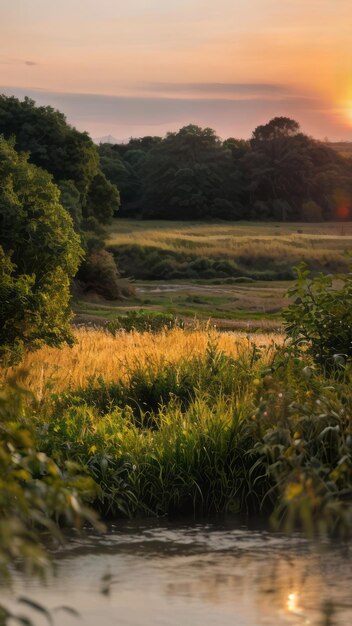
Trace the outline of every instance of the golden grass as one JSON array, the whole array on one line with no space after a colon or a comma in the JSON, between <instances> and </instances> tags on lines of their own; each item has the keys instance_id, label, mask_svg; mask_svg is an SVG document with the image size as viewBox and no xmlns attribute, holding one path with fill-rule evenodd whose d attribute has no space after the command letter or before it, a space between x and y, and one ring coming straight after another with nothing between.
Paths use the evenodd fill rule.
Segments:
<instances>
[{"instance_id":1,"label":"golden grass","mask_svg":"<svg viewBox=\"0 0 352 626\"><path fill-rule=\"evenodd\" d=\"M155 247L162 250L177 252L187 255L218 258L249 257L253 256L265 258L286 258L295 263L304 258L316 257L318 261L335 261L343 258L343 252L352 246L352 223L330 223L308 224L303 223L243 222L213 223L205 222L182 222L144 221L120 219L115 220L109 230L108 245L135 245L143 247Z\"/></svg>"},{"instance_id":2,"label":"golden grass","mask_svg":"<svg viewBox=\"0 0 352 626\"><path fill-rule=\"evenodd\" d=\"M19 366L0 371L0 379L3 383L8 378L16 374L17 381L35 394L36 398L41 399L51 393L77 389L86 385L89 379L101 377L107 382L126 378L131 370L138 366L147 367L168 362L175 363L193 356L205 354L206 349L209 341L216 343L221 350L235 357L247 350L250 340L261 346L269 347L265 357L269 358L270 346L283 341L283 334L255 334L250 336L243 333L219 333L213 330L194 330L186 331L175 329L157 334L133 332L129 333L119 333L115 337L103 330L83 328L75 330L76 343L73 348L66 346L61 349L46 347L27 355L23 363Z\"/></svg>"}]
</instances>

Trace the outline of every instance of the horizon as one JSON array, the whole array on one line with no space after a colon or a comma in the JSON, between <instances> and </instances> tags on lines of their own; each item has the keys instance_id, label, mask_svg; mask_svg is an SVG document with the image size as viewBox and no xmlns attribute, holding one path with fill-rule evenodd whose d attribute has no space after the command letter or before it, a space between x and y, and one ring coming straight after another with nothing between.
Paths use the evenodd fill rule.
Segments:
<instances>
[{"instance_id":1,"label":"horizon","mask_svg":"<svg viewBox=\"0 0 352 626\"><path fill-rule=\"evenodd\" d=\"M164 135L190 123L213 128L222 139L231 136L248 139L255 127L278 115L292 117L300 123L302 131L321 140L352 141L352 97L349 23L352 16L352 8L348 0L296 0L290 7L276 0L250 0L245 4L228 0L219 0L215 7L209 0L182 0L175 6L167 6L159 0L134 0L126 6L113 0L86 0L84 10L78 0L62 0L59 7L44 0L15 0L10 4L0 0L3 17L0 28L3 50L0 56L0 92L22 98L27 95L41 105L50 105L62 111L73 126L89 133L93 139L108 135L114 136L120 140L147 135Z\"/></svg>"}]
</instances>

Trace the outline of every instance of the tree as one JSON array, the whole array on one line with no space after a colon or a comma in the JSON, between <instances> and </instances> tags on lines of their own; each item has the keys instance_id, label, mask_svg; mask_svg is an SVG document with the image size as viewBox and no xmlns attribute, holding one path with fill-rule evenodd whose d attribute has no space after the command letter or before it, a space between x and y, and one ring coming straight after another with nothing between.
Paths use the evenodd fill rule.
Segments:
<instances>
[{"instance_id":1,"label":"tree","mask_svg":"<svg viewBox=\"0 0 352 626\"><path fill-rule=\"evenodd\" d=\"M121 197L121 205L119 214L123 216L140 215L143 207L142 200L142 177L144 165L148 154L150 150L161 142L161 138L157 137L146 136L142 138L136 139L131 138L129 142L125 144L100 144L98 150L100 157L100 166L107 179L119 189Z\"/></svg>"},{"instance_id":2,"label":"tree","mask_svg":"<svg viewBox=\"0 0 352 626\"><path fill-rule=\"evenodd\" d=\"M350 177L348 163L331 148L299 132L299 124L289 118L275 118L267 124L258 127L254 130L250 144L250 149L243 157L242 162L249 193L249 201L252 218L257 219L265 218L282 220L293 219L301 219L303 205L312 201L321 207L322 216L331 217L334 211L331 193L334 188L348 188Z\"/></svg>"},{"instance_id":3,"label":"tree","mask_svg":"<svg viewBox=\"0 0 352 626\"><path fill-rule=\"evenodd\" d=\"M105 185L105 201L109 192L110 198L103 209L96 193L97 181L102 189L103 181L99 163L99 155L97 149L87 132L80 132L68 124L63 114L49 106L36 106L35 102L27 97L22 101L14 97L7 97L3 95L0 98L0 133L7 139L15 137L17 151L25 151L29 153L29 161L51 173L56 183L67 188L68 180L71 188L70 193L72 197L72 184L79 193L79 205L83 210L88 205L87 211L99 221L102 215L104 223L111 219L117 203L116 197L118 192Z\"/></svg>"},{"instance_id":4,"label":"tree","mask_svg":"<svg viewBox=\"0 0 352 626\"><path fill-rule=\"evenodd\" d=\"M58 187L60 190L60 203L68 212L72 218L76 230L78 233L81 229L83 217L79 191L77 189L73 181L67 180L63 180L58 183Z\"/></svg>"},{"instance_id":5,"label":"tree","mask_svg":"<svg viewBox=\"0 0 352 626\"><path fill-rule=\"evenodd\" d=\"M17 153L12 144L0 138L0 353L2 357L19 355L23 348L36 348L45 343L55 347L63 342L73 342L69 322L71 314L69 306L69 281L75 274L83 254L80 245L79 236L75 233L71 217L59 203L60 192L53 182L49 174L28 162L28 155Z\"/></svg>"},{"instance_id":6,"label":"tree","mask_svg":"<svg viewBox=\"0 0 352 626\"><path fill-rule=\"evenodd\" d=\"M231 213L231 198L226 197L224 189L224 182L231 172L232 166L232 158L231 151L224 146L211 128L203 129L194 125L189 125L180 129L179 133L168 133L165 139L155 145L147 155L143 175L143 201L144 215L147 217L173 219L190 219L216 216L216 209L221 200L229 200Z\"/></svg>"},{"instance_id":7,"label":"tree","mask_svg":"<svg viewBox=\"0 0 352 626\"><path fill-rule=\"evenodd\" d=\"M101 172L95 175L91 182L88 197L83 212L84 217L95 217L101 224L108 224L113 216L118 211L120 204L120 197L116 186L109 182L103 173Z\"/></svg>"},{"instance_id":8,"label":"tree","mask_svg":"<svg viewBox=\"0 0 352 626\"><path fill-rule=\"evenodd\" d=\"M275 117L266 124L259 126L254 130L251 141L252 146L256 141L273 141L277 139L292 137L298 134L300 129L299 123L292 119L287 117Z\"/></svg>"}]
</instances>

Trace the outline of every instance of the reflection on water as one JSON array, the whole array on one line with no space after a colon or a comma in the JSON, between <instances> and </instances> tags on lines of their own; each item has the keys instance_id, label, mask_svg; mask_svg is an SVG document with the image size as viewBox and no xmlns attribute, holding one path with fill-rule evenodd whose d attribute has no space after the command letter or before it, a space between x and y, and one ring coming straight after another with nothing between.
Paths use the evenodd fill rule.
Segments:
<instances>
[{"instance_id":1,"label":"reflection on water","mask_svg":"<svg viewBox=\"0 0 352 626\"><path fill-rule=\"evenodd\" d=\"M184 526L163 523L158 525L136 523L112 527L111 532L101 537L91 535L77 539L55 557L56 573L45 588L37 581L18 579L15 584L15 593L27 595L52 609L61 605L69 605L82 614L79 622L71 615L60 612L55 613L55 623L59 626L71 626L82 623L88 626L145 626L149 625L182 626L212 625L227 626L285 626L352 626L351 586L352 576L347 546L334 545L314 546L297 536L287 537L262 531L234 528L229 525L196 524ZM101 594L102 584L106 594Z\"/></svg>"}]
</instances>

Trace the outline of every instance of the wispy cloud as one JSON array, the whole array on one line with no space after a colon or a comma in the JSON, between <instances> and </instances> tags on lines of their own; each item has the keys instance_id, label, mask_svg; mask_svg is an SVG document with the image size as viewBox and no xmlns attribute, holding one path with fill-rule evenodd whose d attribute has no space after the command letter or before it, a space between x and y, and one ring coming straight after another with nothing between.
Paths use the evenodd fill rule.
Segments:
<instances>
[{"instance_id":1,"label":"wispy cloud","mask_svg":"<svg viewBox=\"0 0 352 626\"><path fill-rule=\"evenodd\" d=\"M148 134L164 134L168 131L176 130L189 123L193 123L214 128L221 137L233 136L248 138L253 130L258 124L266 122L276 115L283 115L293 117L301 124L303 131L319 138L328 136L332 139L352 139L351 132L338 117L333 115L328 102L305 95L299 95L293 92L289 95L273 89L273 97L269 97L270 89L263 89L263 95L227 98L215 97L211 98L195 97L107 96L96 94L59 93L36 89L0 87L0 92L22 98L26 95L32 98L40 105L51 105L65 113L69 122L81 130L86 130L93 136L112 134L119 137L140 136Z\"/></svg>"},{"instance_id":2,"label":"wispy cloud","mask_svg":"<svg viewBox=\"0 0 352 626\"><path fill-rule=\"evenodd\" d=\"M0 65L21 65L34 66L38 65L38 63L31 60L24 59L4 58L0 58Z\"/></svg>"},{"instance_id":3,"label":"wispy cloud","mask_svg":"<svg viewBox=\"0 0 352 626\"><path fill-rule=\"evenodd\" d=\"M159 82L157 83L145 83L140 86L141 91L162 93L181 94L200 94L205 95L209 94L214 95L226 95L235 97L267 97L281 96L285 94L289 94L291 90L287 85L266 83L220 83L210 82L188 83L173 83Z\"/></svg>"}]
</instances>

